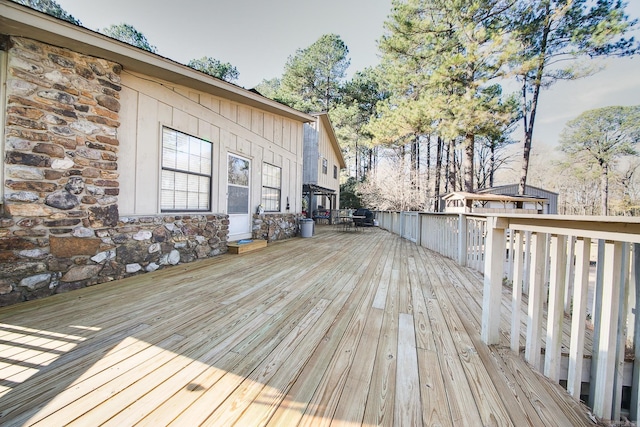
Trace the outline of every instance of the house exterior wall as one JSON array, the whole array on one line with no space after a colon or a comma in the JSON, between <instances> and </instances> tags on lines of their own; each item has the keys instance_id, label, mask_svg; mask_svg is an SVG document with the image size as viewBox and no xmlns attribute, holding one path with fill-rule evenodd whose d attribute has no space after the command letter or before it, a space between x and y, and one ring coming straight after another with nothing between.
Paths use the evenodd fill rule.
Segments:
<instances>
[{"instance_id":1,"label":"house exterior wall","mask_svg":"<svg viewBox=\"0 0 640 427\"><path fill-rule=\"evenodd\" d=\"M339 209L340 186L339 175L341 168L339 159L331 140L331 136L326 128L323 120L318 116L316 121L312 123L304 125L304 157L303 180L303 184L312 184L326 189L333 190L335 194L335 202L331 207L336 210ZM329 199L325 196L313 196L309 208L313 213L320 205L327 209L329 208ZM326 173L324 173L323 164L325 160L327 164ZM336 168L337 173L334 178L334 168Z\"/></svg>"},{"instance_id":2,"label":"house exterior wall","mask_svg":"<svg viewBox=\"0 0 640 427\"><path fill-rule=\"evenodd\" d=\"M336 192L338 201L339 199L340 184L339 181L339 172L340 168L338 158L331 143L328 131L321 123L319 127L318 142L319 161L318 168L318 185L324 188L332 189ZM323 159L327 159L327 174L323 173L322 166ZM336 178L334 178L334 167L338 167L338 174ZM335 209L339 209L339 206L335 206Z\"/></svg>"},{"instance_id":3,"label":"house exterior wall","mask_svg":"<svg viewBox=\"0 0 640 427\"><path fill-rule=\"evenodd\" d=\"M261 176L263 162L282 168L282 212L285 212L287 196L291 212L301 211L301 180L303 127L301 123L189 89L129 72L123 72L122 77L122 129L119 133L122 182L127 182L120 192L120 211L126 215L146 215L160 213L159 184L161 161L161 134L163 126L212 142L213 147L214 177L212 192L212 212L226 214L227 154L236 154L251 160L252 173L250 206L253 213L260 203L262 183Z\"/></svg>"},{"instance_id":4,"label":"house exterior wall","mask_svg":"<svg viewBox=\"0 0 640 427\"><path fill-rule=\"evenodd\" d=\"M271 114L128 72L118 64L24 38L5 38L7 89L2 101L6 101L4 136L4 162L2 166L4 198L0 206L0 306L68 291L227 252L228 222L226 212L226 152L236 153L252 159L251 205L255 208L260 202L262 161L282 167L282 214L273 215L278 219L283 217L287 196L294 212L301 209L302 124ZM211 212L162 214L159 209L160 131L162 125L212 141L214 145L213 199ZM295 214L292 221L280 221L286 231L277 233L276 238L294 236L297 227Z\"/></svg>"}]
</instances>

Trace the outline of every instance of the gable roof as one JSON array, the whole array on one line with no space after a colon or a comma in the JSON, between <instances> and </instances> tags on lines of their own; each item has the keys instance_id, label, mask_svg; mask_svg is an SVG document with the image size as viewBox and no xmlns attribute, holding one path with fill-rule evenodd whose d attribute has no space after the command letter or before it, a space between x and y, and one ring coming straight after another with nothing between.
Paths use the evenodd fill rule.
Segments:
<instances>
[{"instance_id":1,"label":"gable roof","mask_svg":"<svg viewBox=\"0 0 640 427\"><path fill-rule=\"evenodd\" d=\"M346 169L346 164L333 127L331 123L327 112L322 112L320 113L312 113L312 115L319 118L327 131L332 147L338 159L340 169Z\"/></svg>"},{"instance_id":2,"label":"gable roof","mask_svg":"<svg viewBox=\"0 0 640 427\"><path fill-rule=\"evenodd\" d=\"M136 47L88 29L51 16L8 0L0 0L0 33L7 35L33 39L87 55L112 61L121 65L126 69L204 92L239 103L250 106L300 122L314 122L314 117L228 82L218 79L157 54Z\"/></svg>"}]
</instances>

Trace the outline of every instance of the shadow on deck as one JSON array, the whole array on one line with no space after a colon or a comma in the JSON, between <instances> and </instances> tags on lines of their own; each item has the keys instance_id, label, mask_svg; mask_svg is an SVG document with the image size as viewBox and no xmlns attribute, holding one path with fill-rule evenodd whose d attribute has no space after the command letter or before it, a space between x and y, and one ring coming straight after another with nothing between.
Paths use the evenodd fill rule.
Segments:
<instances>
[{"instance_id":1,"label":"shadow on deck","mask_svg":"<svg viewBox=\"0 0 640 427\"><path fill-rule=\"evenodd\" d=\"M228 255L178 266L40 300L0 309L0 425L135 425L321 425L333 423L355 425L525 425L540 426L593 425L586 407L531 368L505 345L487 347L480 339L481 298L482 282L476 274L443 257L377 228L343 232L331 226L319 227L315 236L272 244L266 249L242 255Z\"/></svg>"}]
</instances>

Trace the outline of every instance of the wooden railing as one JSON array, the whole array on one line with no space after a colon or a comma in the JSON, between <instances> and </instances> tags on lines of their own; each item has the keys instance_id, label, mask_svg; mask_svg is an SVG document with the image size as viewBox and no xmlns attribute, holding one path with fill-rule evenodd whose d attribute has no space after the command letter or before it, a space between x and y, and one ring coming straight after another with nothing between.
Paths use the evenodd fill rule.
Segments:
<instances>
[{"instance_id":1,"label":"wooden railing","mask_svg":"<svg viewBox=\"0 0 640 427\"><path fill-rule=\"evenodd\" d=\"M640 218L543 215L484 215L377 212L380 226L403 236L417 236L413 242L440 253L484 274L482 338L486 344L498 344L500 336L501 302L504 283L510 284L512 289L510 345L513 352L519 352L524 339L524 358L535 368L554 381L566 380L566 388L576 399L580 397L583 383L589 383L589 404L598 417L618 421L622 413L635 421L640 413L640 323L636 314L640 294L635 288L640 284L640 233ZM562 353L563 323L565 315L571 318L569 350ZM527 296L525 326L522 328L523 296ZM592 345L585 340L587 327L593 327ZM588 295L592 295L592 303L588 305ZM629 405L623 403L623 392ZM588 312L592 321L586 321Z\"/></svg>"}]
</instances>

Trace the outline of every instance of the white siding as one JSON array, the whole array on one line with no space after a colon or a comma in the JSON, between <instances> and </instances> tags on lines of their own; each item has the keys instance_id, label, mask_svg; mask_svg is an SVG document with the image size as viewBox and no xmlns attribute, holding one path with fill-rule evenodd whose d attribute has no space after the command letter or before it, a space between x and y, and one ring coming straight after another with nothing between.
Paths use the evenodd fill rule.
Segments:
<instances>
[{"instance_id":1,"label":"white siding","mask_svg":"<svg viewBox=\"0 0 640 427\"><path fill-rule=\"evenodd\" d=\"M161 159L161 127L165 126L210 141L213 145L212 213L226 213L226 157L228 153L235 153L252 160L252 181L251 210L260 203L262 162L266 161L283 168L282 208L284 213L288 196L292 212L301 212L301 177L291 176L302 169L302 123L247 106L235 103L164 82L155 82L126 71L122 76L123 90L121 94L121 117L119 157L120 186L119 207L120 215L150 215L159 213L159 183Z\"/></svg>"}]
</instances>

